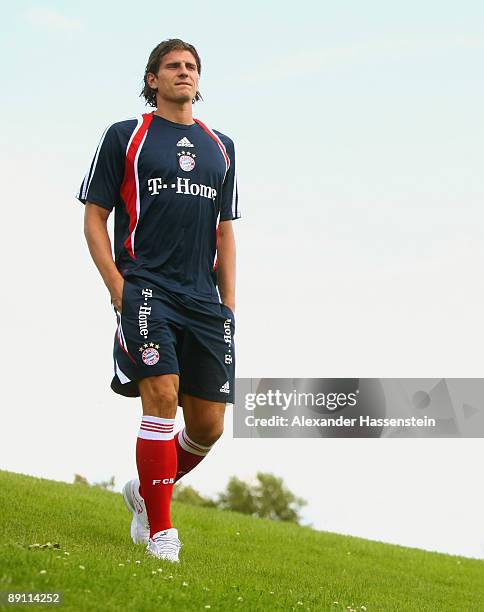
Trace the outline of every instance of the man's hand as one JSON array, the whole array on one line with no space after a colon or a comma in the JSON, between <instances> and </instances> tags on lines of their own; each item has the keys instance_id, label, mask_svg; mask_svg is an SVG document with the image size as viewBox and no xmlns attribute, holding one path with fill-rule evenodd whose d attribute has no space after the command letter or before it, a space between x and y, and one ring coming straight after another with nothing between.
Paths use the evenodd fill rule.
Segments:
<instances>
[{"instance_id":1,"label":"man's hand","mask_svg":"<svg viewBox=\"0 0 484 612\"><path fill-rule=\"evenodd\" d=\"M224 304L225 305L232 310L232 311L235 315L235 302L233 302L225 301Z\"/></svg>"},{"instance_id":2,"label":"man's hand","mask_svg":"<svg viewBox=\"0 0 484 612\"><path fill-rule=\"evenodd\" d=\"M122 314L122 298L124 286L125 281L121 275L116 280L113 286L109 287L111 298L111 302L118 312Z\"/></svg>"},{"instance_id":3,"label":"man's hand","mask_svg":"<svg viewBox=\"0 0 484 612\"><path fill-rule=\"evenodd\" d=\"M217 245L218 268L217 269L218 284L222 302L227 306L235 313L235 288L236 280L235 276L236 270L236 249L232 221L222 221L219 225L219 233Z\"/></svg>"},{"instance_id":4,"label":"man's hand","mask_svg":"<svg viewBox=\"0 0 484 612\"><path fill-rule=\"evenodd\" d=\"M87 201L85 208L85 213L84 230L89 249L94 262L98 269L111 296L111 302L118 311L122 312L122 298L124 283L123 277L118 270L113 259L111 245L107 229L107 222L110 212L102 207Z\"/></svg>"}]
</instances>

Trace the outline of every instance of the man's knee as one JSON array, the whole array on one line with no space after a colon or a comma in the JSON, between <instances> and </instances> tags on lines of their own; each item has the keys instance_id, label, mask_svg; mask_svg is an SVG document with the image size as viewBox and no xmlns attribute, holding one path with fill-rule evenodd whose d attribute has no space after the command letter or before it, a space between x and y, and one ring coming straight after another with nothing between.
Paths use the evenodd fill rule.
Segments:
<instances>
[{"instance_id":1,"label":"man's knee","mask_svg":"<svg viewBox=\"0 0 484 612\"><path fill-rule=\"evenodd\" d=\"M146 378L139 382L139 387L144 409L152 412L159 416L171 418L169 414L174 416L176 412L178 401L178 391L173 381L160 376L161 377L152 377Z\"/></svg>"},{"instance_id":2,"label":"man's knee","mask_svg":"<svg viewBox=\"0 0 484 612\"><path fill-rule=\"evenodd\" d=\"M221 422L206 424L199 424L194 428L187 432L188 436L194 442L203 446L212 446L222 436L224 429L224 424L222 420Z\"/></svg>"}]
</instances>

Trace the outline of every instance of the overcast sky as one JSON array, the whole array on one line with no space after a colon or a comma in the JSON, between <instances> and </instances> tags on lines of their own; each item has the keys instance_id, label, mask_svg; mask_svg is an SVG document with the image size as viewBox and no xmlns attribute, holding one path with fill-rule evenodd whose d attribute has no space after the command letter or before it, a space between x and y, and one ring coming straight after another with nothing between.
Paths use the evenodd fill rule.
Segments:
<instances>
[{"instance_id":1,"label":"overcast sky","mask_svg":"<svg viewBox=\"0 0 484 612\"><path fill-rule=\"evenodd\" d=\"M179 37L194 43L202 57L201 89L205 102L196 105L195 116L234 138L238 149L241 219L235 222L238 244L237 375L245 377L482 377L484 282L482 145L483 141L483 4L476 2L300 2L296 4L203 2L161 3L148 0L135 9L128 2L16 2L4 7L0 43L3 83L3 289L2 333L4 370L3 423L0 434L2 468L71 482L75 471L96 482L115 475L118 487L135 474L134 450L140 415L139 402L115 396L109 389L114 318L107 293L89 257L82 232L83 207L73 198L105 126L146 110L138 96L149 51L164 38ZM250 479L259 469L280 475L293 491L308 501L304 520L322 529L452 553L484 557L483 440L233 440L229 408L226 433L201 466L184 480L206 494L222 490L231 474Z\"/></svg>"}]
</instances>

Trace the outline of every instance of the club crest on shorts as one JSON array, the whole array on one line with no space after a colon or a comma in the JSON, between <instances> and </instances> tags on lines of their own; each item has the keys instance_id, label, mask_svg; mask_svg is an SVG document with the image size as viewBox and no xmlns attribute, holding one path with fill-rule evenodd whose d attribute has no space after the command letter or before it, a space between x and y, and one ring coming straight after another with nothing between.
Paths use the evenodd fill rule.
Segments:
<instances>
[{"instance_id":1,"label":"club crest on shorts","mask_svg":"<svg viewBox=\"0 0 484 612\"><path fill-rule=\"evenodd\" d=\"M155 365L159 361L160 357L158 350L160 345L152 343L146 343L139 348L139 350L141 353L142 362L149 366Z\"/></svg>"},{"instance_id":2,"label":"club crest on shorts","mask_svg":"<svg viewBox=\"0 0 484 612\"><path fill-rule=\"evenodd\" d=\"M194 169L195 165L195 160L196 154L189 151L182 150L181 152L177 153L179 160L179 164L181 169L185 171L190 171Z\"/></svg>"}]
</instances>

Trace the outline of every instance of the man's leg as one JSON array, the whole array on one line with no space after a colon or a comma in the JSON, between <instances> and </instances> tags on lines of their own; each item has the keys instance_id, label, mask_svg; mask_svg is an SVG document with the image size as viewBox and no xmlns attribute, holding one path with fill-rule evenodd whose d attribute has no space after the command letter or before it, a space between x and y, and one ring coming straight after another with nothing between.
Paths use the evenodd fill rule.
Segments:
<instances>
[{"instance_id":1,"label":"man's leg","mask_svg":"<svg viewBox=\"0 0 484 612\"><path fill-rule=\"evenodd\" d=\"M179 376L171 374L143 378L138 382L142 402L143 414L137 441L136 452L136 458L140 483L140 492L145 502L150 528L150 537L159 532L171 528L170 508L172 492L177 470L177 453L174 440L173 428L177 409Z\"/></svg>"},{"instance_id":2,"label":"man's leg","mask_svg":"<svg viewBox=\"0 0 484 612\"><path fill-rule=\"evenodd\" d=\"M214 402L195 397L185 393L180 393L180 404L183 408L184 413L185 427L176 434L175 440L178 462L178 468L176 476L176 481L189 472L201 462L222 434L224 426L225 403Z\"/></svg>"}]
</instances>

